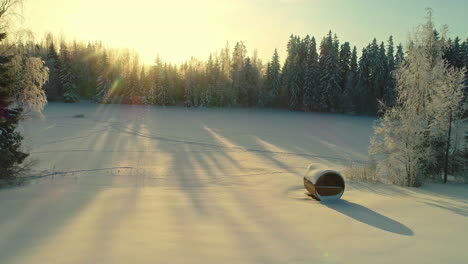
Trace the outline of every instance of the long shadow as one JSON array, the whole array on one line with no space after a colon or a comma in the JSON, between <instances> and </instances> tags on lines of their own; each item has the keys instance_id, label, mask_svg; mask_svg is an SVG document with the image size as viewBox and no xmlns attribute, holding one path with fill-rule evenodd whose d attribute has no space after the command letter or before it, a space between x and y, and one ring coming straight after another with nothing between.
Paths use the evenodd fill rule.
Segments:
<instances>
[{"instance_id":1,"label":"long shadow","mask_svg":"<svg viewBox=\"0 0 468 264\"><path fill-rule=\"evenodd\" d=\"M344 200L340 200L338 201L324 203L327 207L356 220L363 223L385 231L406 236L413 236L414 232L410 229L401 223L383 215L368 208L358 204Z\"/></svg>"},{"instance_id":2,"label":"long shadow","mask_svg":"<svg viewBox=\"0 0 468 264\"><path fill-rule=\"evenodd\" d=\"M0 247L1 262L6 263L13 262L28 254L35 245L40 245L59 234L65 226L77 217L91 204L92 204L103 190L102 186L108 186L112 185L112 177L108 177L104 174L95 174L93 173L91 177L98 179L98 184L91 184L87 192L81 192L79 188L75 189L73 185L66 185L62 186L58 185L56 189L51 187L52 192L46 193L41 190L30 199L19 200L16 207L25 205L23 210L28 210L26 215L21 215L22 211L16 210L10 214L1 215L0 220L0 230L5 222L9 222L13 218L18 217L13 229L8 230L7 234L2 234L0 242L8 241L9 243L4 246ZM86 146L92 146L98 142L102 142L104 146L112 145L121 141L122 134L114 133L103 133L99 135L95 134L86 141L76 143ZM89 155L86 156L80 155L82 168L98 168L102 166L101 162ZM59 152L54 163L62 161L66 162L70 159L75 157L63 154L61 158ZM111 153L109 159L118 164L119 162L119 153ZM82 175L78 175L80 179L78 185L84 185L83 180L88 177ZM45 178L41 181L50 181L41 184L53 184L54 180ZM39 204L33 198L40 199ZM28 236L32 238L28 240L23 238ZM28 226L34 226L34 228L28 228Z\"/></svg>"}]
</instances>

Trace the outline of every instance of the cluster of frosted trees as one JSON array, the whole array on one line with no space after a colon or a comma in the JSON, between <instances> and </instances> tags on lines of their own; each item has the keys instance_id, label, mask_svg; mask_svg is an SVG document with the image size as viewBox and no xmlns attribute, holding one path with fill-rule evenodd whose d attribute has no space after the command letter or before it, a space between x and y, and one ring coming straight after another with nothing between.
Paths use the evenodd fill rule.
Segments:
<instances>
[{"instance_id":1,"label":"cluster of frosted trees","mask_svg":"<svg viewBox=\"0 0 468 264\"><path fill-rule=\"evenodd\" d=\"M466 153L457 148L461 145L457 141L460 137L453 133L457 127L463 125L463 117L467 109L467 102L463 92L466 84L465 70L450 65L444 58L444 50L451 46L444 36L436 33L432 19L432 14L430 10L427 22L419 27L410 37L406 59L396 70L394 74L396 83L396 99L394 107L389 108L383 107L384 113L382 120L375 128L375 136L372 140L369 154L380 155L378 166L378 174L394 183L407 186L419 186L428 178L440 179L441 174L446 182L448 171L455 174L457 159L465 154L464 166L467 166Z\"/></svg>"}]
</instances>

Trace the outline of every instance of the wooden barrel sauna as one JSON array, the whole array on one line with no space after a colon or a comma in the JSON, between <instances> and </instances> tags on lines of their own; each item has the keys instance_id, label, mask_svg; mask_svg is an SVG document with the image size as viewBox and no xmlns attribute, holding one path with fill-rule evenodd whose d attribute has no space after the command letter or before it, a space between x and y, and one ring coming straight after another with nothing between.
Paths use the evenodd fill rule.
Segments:
<instances>
[{"instance_id":1,"label":"wooden barrel sauna","mask_svg":"<svg viewBox=\"0 0 468 264\"><path fill-rule=\"evenodd\" d=\"M311 196L320 201L327 200L340 199L344 192L345 186L344 178L339 172L332 170L327 170L317 166L311 164L308 168L306 173L304 177L304 185L307 190Z\"/></svg>"}]
</instances>

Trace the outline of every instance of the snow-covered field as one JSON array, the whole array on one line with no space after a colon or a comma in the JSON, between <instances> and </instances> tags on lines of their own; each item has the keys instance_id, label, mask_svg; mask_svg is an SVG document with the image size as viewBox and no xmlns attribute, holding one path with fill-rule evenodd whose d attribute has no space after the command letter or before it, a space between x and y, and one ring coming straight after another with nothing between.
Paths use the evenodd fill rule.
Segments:
<instances>
[{"instance_id":1,"label":"snow-covered field","mask_svg":"<svg viewBox=\"0 0 468 264\"><path fill-rule=\"evenodd\" d=\"M36 173L50 176L35 180L26 186L0 191L0 263L350 263L468 263L468 186L430 184L418 189L376 184L348 182L343 200L325 205L306 196L302 183L302 176L307 165L316 162L337 170L343 163L342 159L365 160L373 118L332 114L300 113L273 110L165 108L123 105L68 104L50 103L44 111L45 119L28 120L23 129L29 150L37 161ZM83 113L83 118L72 117Z\"/></svg>"}]
</instances>

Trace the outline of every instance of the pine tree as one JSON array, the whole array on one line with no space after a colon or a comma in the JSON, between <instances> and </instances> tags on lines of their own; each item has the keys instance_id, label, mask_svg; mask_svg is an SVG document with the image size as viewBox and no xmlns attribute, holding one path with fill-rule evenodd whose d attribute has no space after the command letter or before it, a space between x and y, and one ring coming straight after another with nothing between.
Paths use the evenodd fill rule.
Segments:
<instances>
[{"instance_id":1,"label":"pine tree","mask_svg":"<svg viewBox=\"0 0 468 264\"><path fill-rule=\"evenodd\" d=\"M358 75L357 49L354 45L350 58L349 65L349 69L347 73L345 86L342 104L343 104L343 111L348 112L356 111L356 108L354 104L355 99L358 95L357 89Z\"/></svg>"},{"instance_id":2,"label":"pine tree","mask_svg":"<svg viewBox=\"0 0 468 264\"><path fill-rule=\"evenodd\" d=\"M365 47L367 48L363 48L361 56L359 59L359 66L357 82L355 90L353 103L356 110L360 113L370 113L371 111L370 103L374 98L371 92L371 83L370 79L371 71L371 60L369 52L369 46Z\"/></svg>"},{"instance_id":3,"label":"pine tree","mask_svg":"<svg viewBox=\"0 0 468 264\"><path fill-rule=\"evenodd\" d=\"M249 57L247 57L244 62L244 66L241 73L241 87L239 95L239 101L241 105L246 106L253 106L256 104L259 84L259 74L258 70L252 63Z\"/></svg>"},{"instance_id":4,"label":"pine tree","mask_svg":"<svg viewBox=\"0 0 468 264\"><path fill-rule=\"evenodd\" d=\"M393 38L391 35L388 40L387 47L387 52L386 56L387 60L387 73L385 77L386 82L385 84L385 88L383 102L385 105L390 106L394 105L395 97L395 81L393 76L393 72L395 69L395 64L394 49Z\"/></svg>"},{"instance_id":5,"label":"pine tree","mask_svg":"<svg viewBox=\"0 0 468 264\"><path fill-rule=\"evenodd\" d=\"M171 104L171 99L168 90L170 89L168 88L170 84L168 70L168 65L164 65L164 67L160 70L159 74L161 79L161 81L158 88L158 104L165 106Z\"/></svg>"},{"instance_id":6,"label":"pine tree","mask_svg":"<svg viewBox=\"0 0 468 264\"><path fill-rule=\"evenodd\" d=\"M339 104L337 108L341 111L343 111L348 110L344 108L348 108L350 107L346 107L348 99L348 95L349 93L350 92L346 91L346 86L348 82L348 80L351 64L350 66L351 60L351 56L352 56L349 42L345 42L345 43L341 45L340 50L339 56L340 76L340 88L338 96L339 96Z\"/></svg>"},{"instance_id":7,"label":"pine tree","mask_svg":"<svg viewBox=\"0 0 468 264\"><path fill-rule=\"evenodd\" d=\"M244 66L247 51L245 46L242 42L238 42L235 47L233 52L232 59L232 66L231 70L232 82L233 97L230 101L234 104L238 104L241 100L240 92L242 88L241 84L245 81L242 78L242 73Z\"/></svg>"},{"instance_id":8,"label":"pine tree","mask_svg":"<svg viewBox=\"0 0 468 264\"><path fill-rule=\"evenodd\" d=\"M318 76L319 72L318 67L318 56L316 44L316 41L314 37L312 37L307 48L308 49L306 61L305 76L303 104L305 111L310 111L316 109L319 102L319 96L317 88L318 82Z\"/></svg>"},{"instance_id":9,"label":"pine tree","mask_svg":"<svg viewBox=\"0 0 468 264\"><path fill-rule=\"evenodd\" d=\"M7 56L4 54L0 54L0 180L11 180L21 169L21 165L28 155L21 150L21 143L23 139L20 133L16 130L22 114L23 110L22 108L10 108L13 102L12 97L13 96L12 87L14 84L14 77L11 73L11 64L10 66L11 57ZM6 37L6 33L0 33L0 41L3 41Z\"/></svg>"},{"instance_id":10,"label":"pine tree","mask_svg":"<svg viewBox=\"0 0 468 264\"><path fill-rule=\"evenodd\" d=\"M281 87L281 71L280 73L281 68L279 60L279 56L276 48L271 60L267 65L265 80L263 86L263 90L261 94L261 101L260 106L277 106L277 101Z\"/></svg>"},{"instance_id":11,"label":"pine tree","mask_svg":"<svg viewBox=\"0 0 468 264\"><path fill-rule=\"evenodd\" d=\"M59 100L60 96L62 92L60 77L60 60L53 42L49 46L46 61L46 65L49 69L49 80L44 87L48 100Z\"/></svg>"},{"instance_id":12,"label":"pine tree","mask_svg":"<svg viewBox=\"0 0 468 264\"><path fill-rule=\"evenodd\" d=\"M385 90L389 76L388 65L388 60L387 56L384 42L381 42L379 49L377 64L377 72L376 70L377 75L376 82L378 93L375 99L379 102L384 102L385 98L386 91ZM376 111L377 112L378 111L378 107L377 106Z\"/></svg>"},{"instance_id":13,"label":"pine tree","mask_svg":"<svg viewBox=\"0 0 468 264\"><path fill-rule=\"evenodd\" d=\"M341 77L340 80L340 86L342 90L344 90L346 86L347 81L348 73L350 69L351 54L351 50L349 42L345 42L345 43L341 45L340 50L339 58L340 70Z\"/></svg>"},{"instance_id":14,"label":"pine tree","mask_svg":"<svg viewBox=\"0 0 468 264\"><path fill-rule=\"evenodd\" d=\"M319 66L321 74L320 77L320 92L322 96L321 101L322 108L328 110L336 110L339 106L338 97L340 89L340 77L339 54L339 42L337 36L333 36L331 31L329 31L328 35L322 40L320 48Z\"/></svg>"},{"instance_id":15,"label":"pine tree","mask_svg":"<svg viewBox=\"0 0 468 264\"><path fill-rule=\"evenodd\" d=\"M66 44L62 42L60 50L59 69L59 76L62 90L62 94L64 102L70 103L79 102L75 81L75 77L72 71L69 53Z\"/></svg>"},{"instance_id":16,"label":"pine tree","mask_svg":"<svg viewBox=\"0 0 468 264\"><path fill-rule=\"evenodd\" d=\"M99 76L97 82L96 94L93 98L98 102L106 102L108 98L110 90L112 87L112 80L110 74L110 65L109 58L106 52L104 52L101 59L101 63L99 71Z\"/></svg>"},{"instance_id":17,"label":"pine tree","mask_svg":"<svg viewBox=\"0 0 468 264\"><path fill-rule=\"evenodd\" d=\"M298 36L291 35L288 45L287 49L288 53L284 66L283 72L282 81L283 86L282 93L283 100L287 99L289 108L295 110L299 110L301 105L301 80L302 66L299 59L301 40Z\"/></svg>"},{"instance_id":18,"label":"pine tree","mask_svg":"<svg viewBox=\"0 0 468 264\"><path fill-rule=\"evenodd\" d=\"M403 51L403 47L400 43L397 47L397 51L395 55L395 67L398 68L404 62L405 58L405 56Z\"/></svg>"},{"instance_id":19,"label":"pine tree","mask_svg":"<svg viewBox=\"0 0 468 264\"><path fill-rule=\"evenodd\" d=\"M225 48L221 50L220 55L220 65L222 73L222 77L220 81L221 89L222 90L220 98L220 105L226 106L227 105L233 105L234 103L233 99L235 98L235 94L233 89L232 78L232 66L233 66L231 58L230 51L229 43L227 41Z\"/></svg>"}]
</instances>

